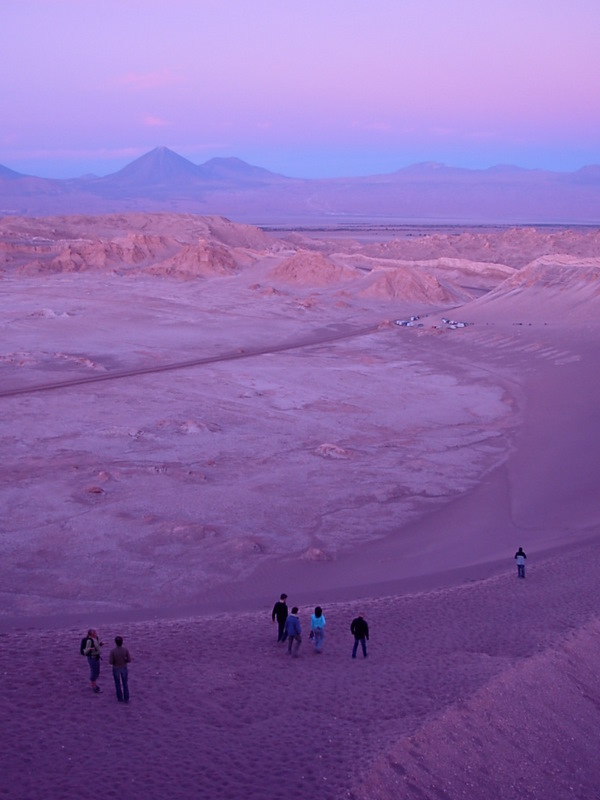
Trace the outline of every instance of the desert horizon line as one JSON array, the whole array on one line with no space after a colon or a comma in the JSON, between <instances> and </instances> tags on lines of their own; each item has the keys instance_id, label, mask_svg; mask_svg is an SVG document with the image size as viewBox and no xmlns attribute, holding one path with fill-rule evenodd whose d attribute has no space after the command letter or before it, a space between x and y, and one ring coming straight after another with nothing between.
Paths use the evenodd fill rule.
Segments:
<instances>
[{"instance_id":1,"label":"desert horizon line","mask_svg":"<svg viewBox=\"0 0 600 800\"><path fill-rule=\"evenodd\" d=\"M349 174L337 176L301 177L276 171L234 155L226 156L214 156L202 162L196 162L165 145L158 145L127 162L118 169L102 174L91 172L65 177L51 177L39 175L32 172L22 172L9 166L4 162L0 162L0 179L3 173L10 173L9 178L31 178L52 181L64 181L90 179L96 178L101 179L117 175L135 163L154 155L158 156L162 154L173 156L195 168L200 168L216 164L235 163L278 177L305 182L351 180L390 175L417 169L430 172L439 171L474 173L484 173L506 171L570 175L597 169L600 174L600 163L586 163L575 169L552 169L540 167L526 167L515 163L497 162L485 167L469 167L433 160L421 160L387 171L378 171L366 174Z\"/></svg>"}]
</instances>

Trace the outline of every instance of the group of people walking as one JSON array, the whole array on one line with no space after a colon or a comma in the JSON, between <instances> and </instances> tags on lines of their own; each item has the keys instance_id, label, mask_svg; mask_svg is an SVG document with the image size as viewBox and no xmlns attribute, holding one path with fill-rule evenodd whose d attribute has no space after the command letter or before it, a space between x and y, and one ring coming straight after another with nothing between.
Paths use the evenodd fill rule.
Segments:
<instances>
[{"instance_id":1,"label":"group of people walking","mask_svg":"<svg viewBox=\"0 0 600 800\"><path fill-rule=\"evenodd\" d=\"M110 651L109 660L112 670L118 702L129 703L128 668L131 658L129 651L123 644L122 636L115 636L115 647ZM104 644L99 638L97 629L89 629L86 636L81 641L80 651L87 659L90 671L90 680L92 691L100 694L100 687L96 684L100 673L101 649Z\"/></svg>"},{"instance_id":2,"label":"group of people walking","mask_svg":"<svg viewBox=\"0 0 600 800\"><path fill-rule=\"evenodd\" d=\"M287 603L287 594L282 593L272 609L272 621L277 622L278 628L277 643L287 643L287 654L297 658L302 642L302 631L298 606L293 606L290 612ZM122 636L115 636L115 646L109 653L109 663L112 668L117 700L123 703L129 703L128 665L131 661L129 650L124 646ZM93 693L97 693L101 691L97 683L100 671L101 649L104 645L95 629L89 629L86 636L81 640L80 653L86 656L90 671L90 682ZM369 626L362 612L350 623L350 630L354 640L351 657L355 659L360 645L364 659L368 656L366 643L369 639ZM313 641L315 653L322 653L325 635L326 618L321 607L317 605L311 615L309 638ZM519 578L525 579L525 563L526 555L521 546L515 555Z\"/></svg>"},{"instance_id":3,"label":"group of people walking","mask_svg":"<svg viewBox=\"0 0 600 800\"><path fill-rule=\"evenodd\" d=\"M274 605L272 612L272 621L278 623L278 643L288 642L287 653L297 658L302 641L302 630L297 606L293 606L290 613L287 603L288 594L282 593L279 599ZM364 658L367 657L367 650L366 643L369 638L369 627L362 613L351 621L350 629L354 639L352 658L355 658L360 644ZM323 648L326 621L321 606L316 606L311 616L310 627L310 639L314 642L315 653L321 653ZM519 579L525 579L525 566L526 554L520 546L515 555Z\"/></svg>"},{"instance_id":4,"label":"group of people walking","mask_svg":"<svg viewBox=\"0 0 600 800\"><path fill-rule=\"evenodd\" d=\"M278 634L277 643L288 643L287 651L289 655L297 658L302 641L302 630L298 613L299 609L296 605L289 611L287 603L287 594L282 593L272 609L272 621L278 623ZM326 621L321 606L316 606L311 616L309 638L313 641L315 653L321 653L323 649ZM369 638L369 628L363 614L359 614L351 623L350 628L351 632L354 637L354 644L351 658L355 658L360 643L362 649L363 657L367 657L367 651L366 642Z\"/></svg>"}]
</instances>

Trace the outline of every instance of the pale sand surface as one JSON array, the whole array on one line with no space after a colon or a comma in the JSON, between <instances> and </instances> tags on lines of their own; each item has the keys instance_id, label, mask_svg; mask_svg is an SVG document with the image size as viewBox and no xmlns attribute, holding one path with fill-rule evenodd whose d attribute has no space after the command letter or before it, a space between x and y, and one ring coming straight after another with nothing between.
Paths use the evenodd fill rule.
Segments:
<instances>
[{"instance_id":1,"label":"pale sand surface","mask_svg":"<svg viewBox=\"0 0 600 800\"><path fill-rule=\"evenodd\" d=\"M98 792L106 796L201 798L480 797L595 798L600 779L597 745L598 576L600 549L596 544L539 561L531 558L526 581L518 581L513 571L451 589L326 605L327 632L323 654L316 656L306 636L298 659L291 659L276 642L268 611L105 625L100 632L103 639L123 631L134 660L130 670L131 705L124 707L116 702L105 655L101 671L102 695L92 696L86 682L87 666L77 652L80 627L4 635L1 653L4 797L76 797L91 774ZM349 622L359 609L370 622L369 658L352 661ZM309 608L302 607L301 616L306 629Z\"/></svg>"},{"instance_id":2,"label":"pale sand surface","mask_svg":"<svg viewBox=\"0 0 600 800\"><path fill-rule=\"evenodd\" d=\"M6 271L2 281L1 441L2 553L0 798L75 798L92 775L97 794L135 798L481 798L593 798L600 794L600 769L597 765L600 519L597 485L600 463L600 402L597 261L555 259L539 277L539 266L525 267L520 284L511 273L463 264L442 290L453 296L475 282L472 302L455 309L442 306L439 286L403 280L364 294L363 277L341 284L338 267L352 268L357 253L325 263L302 258L313 279L304 285L290 250L244 254L242 272L194 283L92 272L38 278ZM106 655L102 664L102 695L92 695L78 641L89 625L98 625L106 647L119 632L132 652L131 705L122 708L114 698ZM325 652L317 657L305 635L300 658L291 660L276 643L270 608L282 589L300 606L305 634L312 606L323 604L327 620ZM349 622L363 610L372 629L368 660L351 661ZM70 382L208 358L209 364L68 386ZM427 313L422 328L399 328L386 322L411 313ZM520 544L528 553L527 580L518 582L512 556ZM444 314L474 324L452 331L439 321ZM423 301L427 290L438 294L436 307ZM26 391L55 382L61 389Z\"/></svg>"}]
</instances>

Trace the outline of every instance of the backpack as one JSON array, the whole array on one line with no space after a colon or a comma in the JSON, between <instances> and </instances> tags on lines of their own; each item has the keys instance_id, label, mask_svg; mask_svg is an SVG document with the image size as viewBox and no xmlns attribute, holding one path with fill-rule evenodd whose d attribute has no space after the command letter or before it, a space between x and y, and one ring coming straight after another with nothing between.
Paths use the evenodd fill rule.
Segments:
<instances>
[{"instance_id":1,"label":"backpack","mask_svg":"<svg viewBox=\"0 0 600 800\"><path fill-rule=\"evenodd\" d=\"M84 656L86 655L87 643L90 637L87 635L81 639L80 648L80 653L83 657Z\"/></svg>"}]
</instances>

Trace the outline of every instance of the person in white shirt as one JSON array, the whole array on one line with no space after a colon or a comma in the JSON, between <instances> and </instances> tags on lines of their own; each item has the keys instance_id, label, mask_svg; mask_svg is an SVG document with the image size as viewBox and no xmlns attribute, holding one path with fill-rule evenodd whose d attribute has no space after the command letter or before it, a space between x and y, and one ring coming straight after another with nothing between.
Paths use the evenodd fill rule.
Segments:
<instances>
[{"instance_id":1,"label":"person in white shirt","mask_svg":"<svg viewBox=\"0 0 600 800\"><path fill-rule=\"evenodd\" d=\"M517 565L518 573L518 578L525 578L525 563L526 555L524 552L522 547L519 547L518 551L516 552L515 557Z\"/></svg>"}]
</instances>

